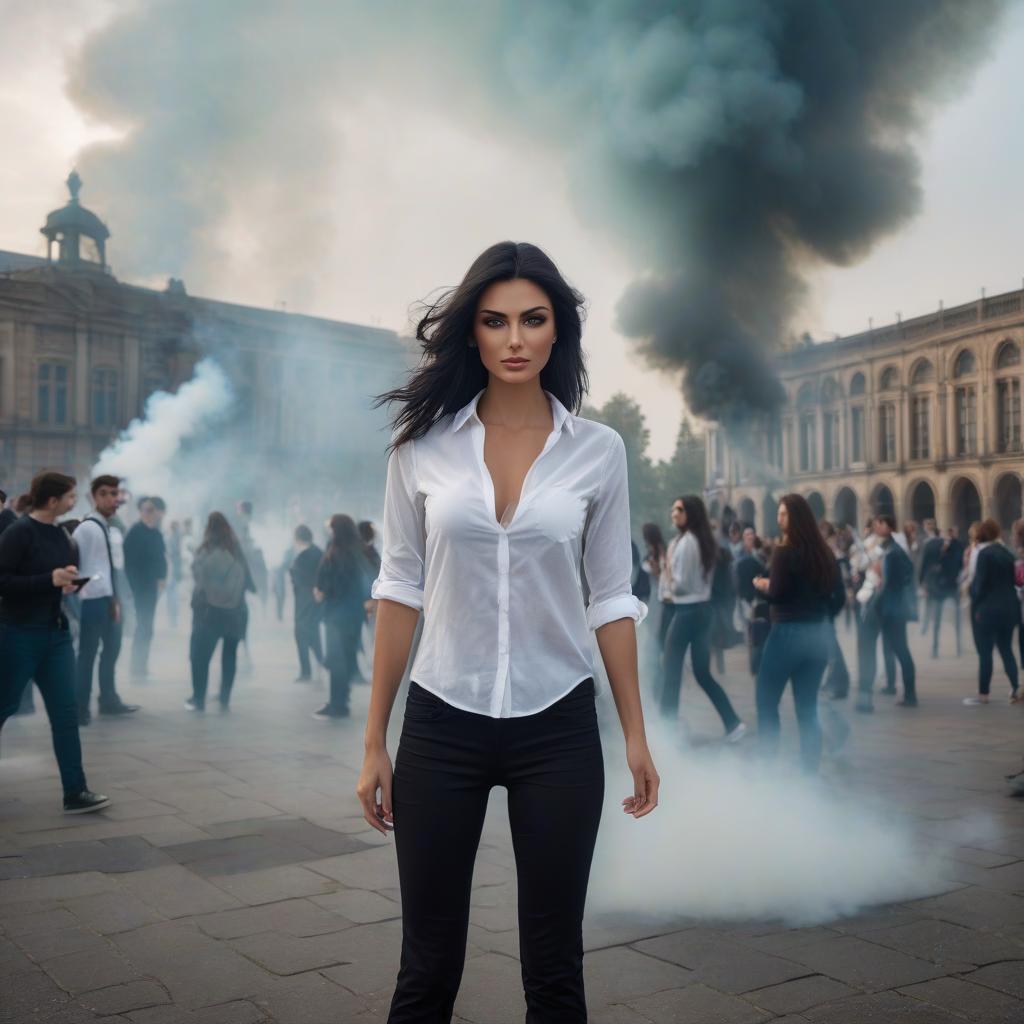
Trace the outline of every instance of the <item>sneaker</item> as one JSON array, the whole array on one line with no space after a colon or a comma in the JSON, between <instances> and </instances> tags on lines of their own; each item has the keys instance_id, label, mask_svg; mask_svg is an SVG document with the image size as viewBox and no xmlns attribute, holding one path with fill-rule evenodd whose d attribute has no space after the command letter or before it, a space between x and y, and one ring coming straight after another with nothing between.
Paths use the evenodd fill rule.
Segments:
<instances>
[{"instance_id":1,"label":"sneaker","mask_svg":"<svg viewBox=\"0 0 1024 1024\"><path fill-rule=\"evenodd\" d=\"M68 814L81 814L97 811L109 805L111 800L106 796L85 789L78 793L66 795L64 799L64 812Z\"/></svg>"},{"instance_id":2,"label":"sneaker","mask_svg":"<svg viewBox=\"0 0 1024 1024\"><path fill-rule=\"evenodd\" d=\"M887 686L882 688L879 692L882 694L891 696L897 694L897 688Z\"/></svg>"},{"instance_id":3,"label":"sneaker","mask_svg":"<svg viewBox=\"0 0 1024 1024\"><path fill-rule=\"evenodd\" d=\"M337 709L328 704L323 707L313 714L313 718L323 721L340 718L349 717L349 711L347 708L343 709Z\"/></svg>"},{"instance_id":4,"label":"sneaker","mask_svg":"<svg viewBox=\"0 0 1024 1024\"><path fill-rule=\"evenodd\" d=\"M192 697L184 701L184 708L187 710L197 712L202 712L205 710L205 706L196 702Z\"/></svg>"},{"instance_id":5,"label":"sneaker","mask_svg":"<svg viewBox=\"0 0 1024 1024\"><path fill-rule=\"evenodd\" d=\"M737 743L744 737L747 732L747 728L744 722L740 722L730 731L726 735L726 742L731 743Z\"/></svg>"},{"instance_id":6,"label":"sneaker","mask_svg":"<svg viewBox=\"0 0 1024 1024\"><path fill-rule=\"evenodd\" d=\"M1024 696L1021 695L1018 690L1016 690L1011 692L1009 699L1010 704L1024 703Z\"/></svg>"},{"instance_id":7,"label":"sneaker","mask_svg":"<svg viewBox=\"0 0 1024 1024\"><path fill-rule=\"evenodd\" d=\"M905 698L896 702L896 706L900 707L913 708L918 707L918 702L916 698L907 699Z\"/></svg>"},{"instance_id":8,"label":"sneaker","mask_svg":"<svg viewBox=\"0 0 1024 1024\"><path fill-rule=\"evenodd\" d=\"M965 706L980 706L988 704L989 702L988 698L974 697L967 697L962 700L962 704Z\"/></svg>"},{"instance_id":9,"label":"sneaker","mask_svg":"<svg viewBox=\"0 0 1024 1024\"><path fill-rule=\"evenodd\" d=\"M118 701L117 703L108 705L99 705L99 714L113 716L124 715L137 712L141 706Z\"/></svg>"}]
</instances>

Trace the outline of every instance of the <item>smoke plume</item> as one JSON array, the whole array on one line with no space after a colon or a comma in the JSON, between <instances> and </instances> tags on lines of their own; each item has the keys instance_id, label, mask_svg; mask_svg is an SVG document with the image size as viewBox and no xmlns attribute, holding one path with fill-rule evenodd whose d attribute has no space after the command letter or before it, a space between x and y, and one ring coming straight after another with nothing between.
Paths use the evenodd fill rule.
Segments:
<instances>
[{"instance_id":1,"label":"smoke plume","mask_svg":"<svg viewBox=\"0 0 1024 1024\"><path fill-rule=\"evenodd\" d=\"M134 273L203 276L232 256L224 241L275 260L284 288L309 288L332 232L323 222L325 194L345 187L345 153L358 151L362 140L345 135L345 111L367 100L456 119L484 140L517 133L525 160L537 144L562 154L579 216L602 226L638 269L618 308L619 325L653 366L683 371L690 410L729 421L775 406L782 394L771 368L771 352L784 341L804 293L804 273L817 264L851 264L915 213L921 203L914 143L934 104L962 85L997 26L1005 0L687 0L468 4L447 0L430 4L307 3L298 7L227 0L141 0L89 41L71 71L70 96L86 114L126 130L124 141L94 146L80 161L92 198L132 227L119 234L120 253ZM410 154L410 174L420 159L445 160L442 151ZM487 182L497 193L516 184L513 167L508 182Z\"/></svg>"}]
</instances>

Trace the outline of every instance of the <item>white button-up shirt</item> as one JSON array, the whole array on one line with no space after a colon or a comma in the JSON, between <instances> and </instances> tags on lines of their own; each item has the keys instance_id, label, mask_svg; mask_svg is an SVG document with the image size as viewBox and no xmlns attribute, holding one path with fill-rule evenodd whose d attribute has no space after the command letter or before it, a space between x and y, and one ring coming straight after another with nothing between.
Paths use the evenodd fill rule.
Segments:
<instances>
[{"instance_id":1,"label":"white button-up shirt","mask_svg":"<svg viewBox=\"0 0 1024 1024\"><path fill-rule=\"evenodd\" d=\"M642 622L648 608L630 592L632 564L625 447L618 433L605 425L574 416L548 391L554 427L524 480L518 504L503 525L496 520L493 483L484 459L485 428L476 411L483 389L465 407L438 420L425 435L392 451L388 463L380 572L372 588L372 597L402 603L424 611L423 631L410 678L455 707L496 718L522 716L542 711L591 675L596 679L589 631L623 617ZM580 575L581 560L590 591L585 606Z\"/></svg>"},{"instance_id":2,"label":"white button-up shirt","mask_svg":"<svg viewBox=\"0 0 1024 1024\"><path fill-rule=\"evenodd\" d=\"M78 568L80 576L89 576L91 581L82 588L80 595L83 600L113 596L113 570L124 570L123 537L119 528L108 525L104 536L104 528L93 515L83 520L75 530L73 536L79 551ZM108 555L107 536L110 543L110 550Z\"/></svg>"}]
</instances>

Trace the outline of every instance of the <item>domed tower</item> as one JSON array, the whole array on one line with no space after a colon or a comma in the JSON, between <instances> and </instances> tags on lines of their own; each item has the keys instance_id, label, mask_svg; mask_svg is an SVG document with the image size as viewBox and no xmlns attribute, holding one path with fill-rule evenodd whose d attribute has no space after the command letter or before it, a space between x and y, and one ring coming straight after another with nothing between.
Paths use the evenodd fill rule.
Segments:
<instances>
[{"instance_id":1,"label":"domed tower","mask_svg":"<svg viewBox=\"0 0 1024 1024\"><path fill-rule=\"evenodd\" d=\"M94 213L80 205L78 197L82 183L77 171L73 170L66 181L71 198L65 206L50 213L41 232L48 239L48 259L60 266L78 270L92 269L107 272L105 253L105 244L110 234L106 226ZM54 242L58 245L57 256L54 261Z\"/></svg>"}]
</instances>

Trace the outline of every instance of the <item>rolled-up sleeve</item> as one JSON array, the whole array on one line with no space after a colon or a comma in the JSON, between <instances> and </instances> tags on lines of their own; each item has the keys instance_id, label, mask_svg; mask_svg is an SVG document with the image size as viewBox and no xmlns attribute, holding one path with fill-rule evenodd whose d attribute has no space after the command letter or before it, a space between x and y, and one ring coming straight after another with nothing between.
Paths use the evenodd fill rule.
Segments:
<instances>
[{"instance_id":1,"label":"rolled-up sleeve","mask_svg":"<svg viewBox=\"0 0 1024 1024\"><path fill-rule=\"evenodd\" d=\"M647 615L647 606L634 595L631 588L632 560L627 469L624 442L615 432L604 460L598 492L590 511L584 542L583 565L590 592L586 612L587 624L592 631L616 619L632 618L638 625Z\"/></svg>"},{"instance_id":2,"label":"rolled-up sleeve","mask_svg":"<svg viewBox=\"0 0 1024 1024\"><path fill-rule=\"evenodd\" d=\"M384 512L381 563L379 573L371 588L371 598L391 600L421 610L424 604L425 540L423 504L416 487L414 442L410 441L392 450L388 460Z\"/></svg>"}]
</instances>

